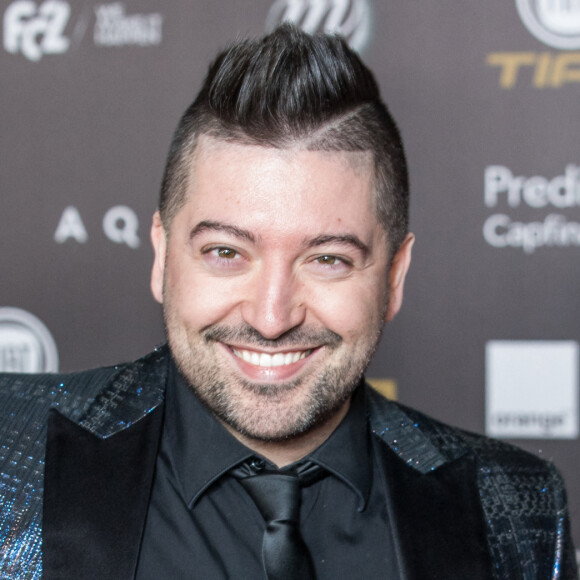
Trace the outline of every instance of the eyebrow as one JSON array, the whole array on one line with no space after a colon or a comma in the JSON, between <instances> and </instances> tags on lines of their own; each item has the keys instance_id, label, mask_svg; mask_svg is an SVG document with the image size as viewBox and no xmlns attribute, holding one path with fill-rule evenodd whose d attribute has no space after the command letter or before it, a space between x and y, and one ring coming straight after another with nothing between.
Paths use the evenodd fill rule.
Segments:
<instances>
[{"instance_id":1,"label":"eyebrow","mask_svg":"<svg viewBox=\"0 0 580 580\"><path fill-rule=\"evenodd\" d=\"M198 223L190 232L189 236L190 240L202 233L206 231L211 231L224 232L235 237L255 243L256 239L254 235L250 231L233 225L215 221L205 220ZM356 236L351 234L323 234L304 242L304 248L311 248L333 243L352 246L361 251L365 258L370 252L369 247Z\"/></svg>"},{"instance_id":2,"label":"eyebrow","mask_svg":"<svg viewBox=\"0 0 580 580\"><path fill-rule=\"evenodd\" d=\"M336 244L349 245L354 247L361 251L365 257L370 253L369 247L364 243L357 236L349 234L336 235L329 234L318 236L306 242L306 247L310 248L332 243Z\"/></svg>"},{"instance_id":3,"label":"eyebrow","mask_svg":"<svg viewBox=\"0 0 580 580\"><path fill-rule=\"evenodd\" d=\"M192 239L201 233L207 231L213 231L224 232L233 236L239 238L255 243L255 236L249 231L232 225L214 221L206 221L208 220L199 222L190 232L189 238Z\"/></svg>"}]
</instances>

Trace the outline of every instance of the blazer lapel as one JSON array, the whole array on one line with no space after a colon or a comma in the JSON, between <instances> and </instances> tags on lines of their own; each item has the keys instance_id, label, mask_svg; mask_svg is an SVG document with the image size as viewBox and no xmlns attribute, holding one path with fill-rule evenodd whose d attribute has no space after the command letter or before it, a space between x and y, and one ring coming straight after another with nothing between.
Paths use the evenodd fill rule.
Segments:
<instances>
[{"instance_id":1,"label":"blazer lapel","mask_svg":"<svg viewBox=\"0 0 580 580\"><path fill-rule=\"evenodd\" d=\"M405 580L466 580L489 580L494 578L486 537L485 522L478 494L474 462L471 457L464 457L447 463L430 472L424 474L407 465L391 452L385 464L386 478L395 530L395 540L398 544Z\"/></svg>"},{"instance_id":2,"label":"blazer lapel","mask_svg":"<svg viewBox=\"0 0 580 580\"><path fill-rule=\"evenodd\" d=\"M63 579L128 580L134 577L152 483L162 424L163 404L159 406L132 425L106 438L100 438L54 410L50 411L47 440L43 524L43 579Z\"/></svg>"},{"instance_id":3,"label":"blazer lapel","mask_svg":"<svg viewBox=\"0 0 580 580\"><path fill-rule=\"evenodd\" d=\"M488 546L486 524L479 496L476 465L473 455L456 431L385 399L369 388L367 392L371 429L387 448L383 445L379 463L383 472L390 515L394 525L396 546L402 568L402 577L406 580L488 580L495 578Z\"/></svg>"}]
</instances>

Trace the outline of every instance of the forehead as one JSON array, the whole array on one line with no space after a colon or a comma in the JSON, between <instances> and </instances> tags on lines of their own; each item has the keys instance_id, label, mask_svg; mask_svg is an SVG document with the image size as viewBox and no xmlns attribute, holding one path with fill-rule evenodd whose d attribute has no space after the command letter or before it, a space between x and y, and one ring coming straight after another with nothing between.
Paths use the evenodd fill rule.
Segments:
<instances>
[{"instance_id":1,"label":"forehead","mask_svg":"<svg viewBox=\"0 0 580 580\"><path fill-rule=\"evenodd\" d=\"M277 208L283 215L297 211L306 213L315 212L322 218L321 209L328 213L333 209L353 212L357 214L375 214L374 175L373 159L370 152L356 152L307 150L299 144L286 148L277 148L228 142L201 135L190 163L185 208L200 210L216 205L225 212L233 205L247 207L254 206L256 210Z\"/></svg>"},{"instance_id":2,"label":"forehead","mask_svg":"<svg viewBox=\"0 0 580 580\"><path fill-rule=\"evenodd\" d=\"M356 246L366 248L365 253L371 260L388 261L389 244L387 233L377 218L373 159L370 153L311 151L298 147L282 149L204 139L198 146L191 163L184 204L178 211L170 225L170 239L176 242L189 240L205 221L218 225L221 232L244 231L244 237L263 250L269 249L290 254L300 252L316 240L356 240ZM204 234L195 238L200 243L205 243L211 236L213 243L231 241L227 236L214 235L205 227Z\"/></svg>"}]
</instances>

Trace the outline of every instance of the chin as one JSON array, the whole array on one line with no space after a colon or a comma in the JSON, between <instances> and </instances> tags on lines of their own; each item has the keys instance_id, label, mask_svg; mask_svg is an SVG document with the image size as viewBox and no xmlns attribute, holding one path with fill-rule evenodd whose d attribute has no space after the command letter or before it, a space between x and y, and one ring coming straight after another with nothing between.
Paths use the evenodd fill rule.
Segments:
<instances>
[{"instance_id":1,"label":"chin","mask_svg":"<svg viewBox=\"0 0 580 580\"><path fill-rule=\"evenodd\" d=\"M232 430L244 437L263 442L281 442L307 434L331 420L342 408L360 381L360 374L347 388L334 382L320 381L306 390L300 381L282 385L245 385L243 396L235 396L230 393L224 397L224 384L216 386L209 398L194 388L198 396L215 416L216 416Z\"/></svg>"}]
</instances>

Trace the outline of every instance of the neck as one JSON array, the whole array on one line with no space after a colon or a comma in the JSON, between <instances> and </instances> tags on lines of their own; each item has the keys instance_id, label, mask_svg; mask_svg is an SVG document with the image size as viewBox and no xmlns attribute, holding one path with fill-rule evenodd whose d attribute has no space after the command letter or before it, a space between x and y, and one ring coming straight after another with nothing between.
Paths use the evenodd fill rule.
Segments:
<instances>
[{"instance_id":1,"label":"neck","mask_svg":"<svg viewBox=\"0 0 580 580\"><path fill-rule=\"evenodd\" d=\"M223 425L242 443L256 453L264 457L280 468L300 460L319 447L330 436L346 415L350 406L349 398L338 411L322 424L301 435L281 441L262 441L241 434L226 424Z\"/></svg>"}]
</instances>

